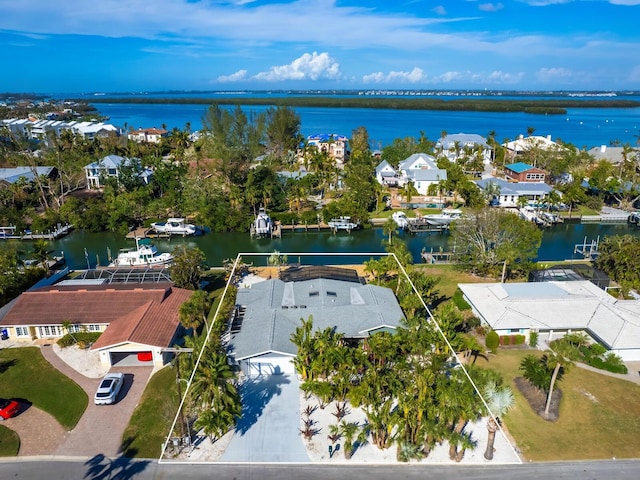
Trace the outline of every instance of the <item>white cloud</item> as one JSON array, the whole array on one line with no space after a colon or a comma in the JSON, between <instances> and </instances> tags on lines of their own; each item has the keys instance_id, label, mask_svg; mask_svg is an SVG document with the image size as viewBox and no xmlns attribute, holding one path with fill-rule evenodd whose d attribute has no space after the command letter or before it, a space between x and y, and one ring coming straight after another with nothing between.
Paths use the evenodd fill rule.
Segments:
<instances>
[{"instance_id":1,"label":"white cloud","mask_svg":"<svg viewBox=\"0 0 640 480\"><path fill-rule=\"evenodd\" d=\"M386 75L381 72L377 72L362 76L363 83L416 83L427 80L427 78L422 69L416 67L409 71L391 71Z\"/></svg>"},{"instance_id":2,"label":"white cloud","mask_svg":"<svg viewBox=\"0 0 640 480\"><path fill-rule=\"evenodd\" d=\"M297 80L312 80L327 79L336 80L342 77L339 65L335 60L331 58L327 52L320 53L314 52L312 54L306 53L293 61L289 64L285 65L271 67L268 71L261 72L252 77L254 80L274 81Z\"/></svg>"},{"instance_id":3,"label":"white cloud","mask_svg":"<svg viewBox=\"0 0 640 480\"><path fill-rule=\"evenodd\" d=\"M445 7L441 5L439 5L432 9L433 12L439 15L446 15L447 13Z\"/></svg>"},{"instance_id":4,"label":"white cloud","mask_svg":"<svg viewBox=\"0 0 640 480\"><path fill-rule=\"evenodd\" d=\"M241 81L246 79L247 70L243 69L229 75L222 75L217 78L217 81L223 83L228 82L232 82Z\"/></svg>"},{"instance_id":5,"label":"white cloud","mask_svg":"<svg viewBox=\"0 0 640 480\"><path fill-rule=\"evenodd\" d=\"M640 0L609 0L609 3L616 5L627 6L633 6L640 5Z\"/></svg>"},{"instance_id":6,"label":"white cloud","mask_svg":"<svg viewBox=\"0 0 640 480\"><path fill-rule=\"evenodd\" d=\"M503 9L504 5L501 3L484 3L478 5L479 10L489 12L495 12Z\"/></svg>"},{"instance_id":7,"label":"white cloud","mask_svg":"<svg viewBox=\"0 0 640 480\"><path fill-rule=\"evenodd\" d=\"M571 78L575 75L572 71L565 68L559 68L556 67L552 68L542 68L537 71L536 77L539 81L544 82L555 82L559 80L567 80Z\"/></svg>"}]
</instances>

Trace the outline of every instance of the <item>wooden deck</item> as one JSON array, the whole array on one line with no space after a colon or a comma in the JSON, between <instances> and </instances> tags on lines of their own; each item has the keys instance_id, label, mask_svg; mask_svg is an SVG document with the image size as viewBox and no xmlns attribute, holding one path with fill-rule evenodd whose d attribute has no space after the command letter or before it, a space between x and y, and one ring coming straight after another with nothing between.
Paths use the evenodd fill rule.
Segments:
<instances>
[{"instance_id":1,"label":"wooden deck","mask_svg":"<svg viewBox=\"0 0 640 480\"><path fill-rule=\"evenodd\" d=\"M66 225L59 225L56 229L45 232L39 232L25 231L17 234L16 227L0 227L0 239L34 240L41 239L54 240L65 236L73 230L73 225L68 224Z\"/></svg>"}]
</instances>

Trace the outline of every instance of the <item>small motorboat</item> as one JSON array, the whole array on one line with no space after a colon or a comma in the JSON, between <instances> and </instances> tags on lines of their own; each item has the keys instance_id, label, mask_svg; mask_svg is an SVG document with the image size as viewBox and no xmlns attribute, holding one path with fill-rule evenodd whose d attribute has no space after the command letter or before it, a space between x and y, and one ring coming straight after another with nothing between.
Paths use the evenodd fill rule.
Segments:
<instances>
[{"instance_id":1,"label":"small motorboat","mask_svg":"<svg viewBox=\"0 0 640 480\"><path fill-rule=\"evenodd\" d=\"M152 223L151 226L157 233L165 233L171 235L194 235L198 233L198 229L195 225L187 223L184 218L170 218L165 222L160 222Z\"/></svg>"},{"instance_id":2,"label":"small motorboat","mask_svg":"<svg viewBox=\"0 0 640 480\"><path fill-rule=\"evenodd\" d=\"M167 267L172 263L174 258L171 253L160 253L150 239L142 238L136 238L136 248L121 249L118 255L109 265L109 267Z\"/></svg>"},{"instance_id":3,"label":"small motorboat","mask_svg":"<svg viewBox=\"0 0 640 480\"><path fill-rule=\"evenodd\" d=\"M263 207L261 207L253 223L252 228L252 233L257 236L268 236L272 234L274 227L273 222Z\"/></svg>"},{"instance_id":4,"label":"small motorboat","mask_svg":"<svg viewBox=\"0 0 640 480\"><path fill-rule=\"evenodd\" d=\"M339 216L341 217L331 219L328 223L328 225L333 231L342 230L350 231L359 227L359 223L351 221L351 217L347 216Z\"/></svg>"},{"instance_id":5,"label":"small motorboat","mask_svg":"<svg viewBox=\"0 0 640 480\"><path fill-rule=\"evenodd\" d=\"M406 229L409 225L409 221L407 216L405 212L401 211L397 211L392 214L393 221L394 220L398 227L402 229Z\"/></svg>"},{"instance_id":6,"label":"small motorboat","mask_svg":"<svg viewBox=\"0 0 640 480\"><path fill-rule=\"evenodd\" d=\"M421 217L423 221L431 225L444 227L449 226L452 221L461 217L462 215L462 211L457 209L443 209L441 214L436 214L426 215Z\"/></svg>"}]
</instances>

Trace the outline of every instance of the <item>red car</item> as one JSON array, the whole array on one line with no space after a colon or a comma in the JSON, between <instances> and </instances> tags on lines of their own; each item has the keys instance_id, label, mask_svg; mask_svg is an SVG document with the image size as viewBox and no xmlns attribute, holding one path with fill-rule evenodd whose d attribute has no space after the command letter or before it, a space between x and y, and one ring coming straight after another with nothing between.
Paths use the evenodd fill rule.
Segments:
<instances>
[{"instance_id":1,"label":"red car","mask_svg":"<svg viewBox=\"0 0 640 480\"><path fill-rule=\"evenodd\" d=\"M18 413L20 409L20 405L17 401L0 398L0 420L4 420L10 418L14 416Z\"/></svg>"}]
</instances>

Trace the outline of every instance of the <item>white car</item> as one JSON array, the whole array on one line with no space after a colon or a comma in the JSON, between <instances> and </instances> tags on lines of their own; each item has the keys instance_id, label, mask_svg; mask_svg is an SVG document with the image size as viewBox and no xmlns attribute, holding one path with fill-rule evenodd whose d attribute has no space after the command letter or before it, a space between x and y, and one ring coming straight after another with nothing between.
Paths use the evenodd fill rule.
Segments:
<instances>
[{"instance_id":1,"label":"white car","mask_svg":"<svg viewBox=\"0 0 640 480\"><path fill-rule=\"evenodd\" d=\"M124 373L108 373L102 380L94 396L94 403L98 405L114 404L115 402L124 382Z\"/></svg>"}]
</instances>

